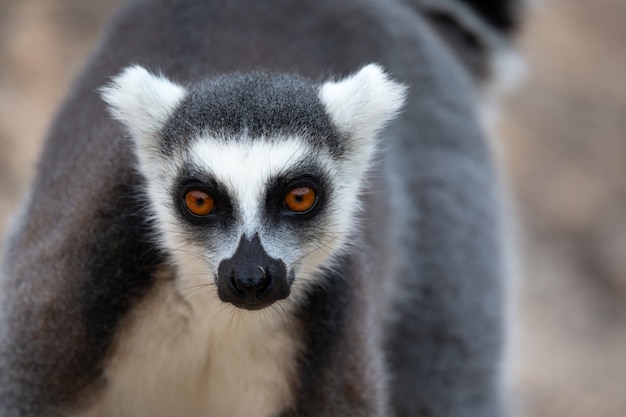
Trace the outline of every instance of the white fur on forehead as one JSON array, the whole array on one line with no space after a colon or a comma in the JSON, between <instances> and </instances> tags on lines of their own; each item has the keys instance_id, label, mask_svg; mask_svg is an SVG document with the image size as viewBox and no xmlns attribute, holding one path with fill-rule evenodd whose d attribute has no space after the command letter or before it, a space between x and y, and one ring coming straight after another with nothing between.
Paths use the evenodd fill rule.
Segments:
<instances>
[{"instance_id":1,"label":"white fur on forehead","mask_svg":"<svg viewBox=\"0 0 626 417\"><path fill-rule=\"evenodd\" d=\"M361 139L371 139L394 117L404 104L407 88L403 85L392 80L379 65L369 64L355 74L336 82L332 81L324 83L320 89L319 96L334 124L343 132L354 138Z\"/></svg>"},{"instance_id":2,"label":"white fur on forehead","mask_svg":"<svg viewBox=\"0 0 626 417\"><path fill-rule=\"evenodd\" d=\"M121 73L113 78L111 83L101 88L100 92L104 100L108 105L112 116L123 123L135 139L143 140L150 139L163 127L172 113L187 93L183 87L162 76L152 74L140 65L134 65L124 69Z\"/></svg>"}]
</instances>

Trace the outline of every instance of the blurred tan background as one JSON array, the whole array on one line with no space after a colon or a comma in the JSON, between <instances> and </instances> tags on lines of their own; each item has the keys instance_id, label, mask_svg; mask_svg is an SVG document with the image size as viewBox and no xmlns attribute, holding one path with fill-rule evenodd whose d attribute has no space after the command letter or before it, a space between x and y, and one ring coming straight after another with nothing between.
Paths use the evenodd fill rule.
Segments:
<instances>
[{"instance_id":1,"label":"blurred tan background","mask_svg":"<svg viewBox=\"0 0 626 417\"><path fill-rule=\"evenodd\" d=\"M530 13L519 44L529 64L530 74L521 91L507 101L508 113L501 126L505 151L502 164L510 177L521 221L523 273L517 291L519 301L517 335L514 346L516 383L525 417L626 417L626 0L545 0L540 8ZM14 211L22 193L32 177L42 135L72 79L80 69L108 17L121 0L0 0L0 234L6 228L8 215Z\"/></svg>"}]
</instances>

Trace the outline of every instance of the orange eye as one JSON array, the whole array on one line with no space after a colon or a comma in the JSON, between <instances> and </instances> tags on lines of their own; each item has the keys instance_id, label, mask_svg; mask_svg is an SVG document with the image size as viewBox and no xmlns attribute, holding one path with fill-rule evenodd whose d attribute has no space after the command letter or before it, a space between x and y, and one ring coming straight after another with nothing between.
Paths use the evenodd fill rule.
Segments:
<instances>
[{"instance_id":1,"label":"orange eye","mask_svg":"<svg viewBox=\"0 0 626 417\"><path fill-rule=\"evenodd\" d=\"M204 191L196 190L190 190L185 196L185 204L188 210L193 214L197 216L205 216L210 214L213 209L214 205L214 201L212 197Z\"/></svg>"},{"instance_id":2,"label":"orange eye","mask_svg":"<svg viewBox=\"0 0 626 417\"><path fill-rule=\"evenodd\" d=\"M296 213L302 213L306 212L312 208L315 204L316 200L316 195L314 191L309 187L303 186L304 187L293 188L285 197L284 201L288 209Z\"/></svg>"}]
</instances>

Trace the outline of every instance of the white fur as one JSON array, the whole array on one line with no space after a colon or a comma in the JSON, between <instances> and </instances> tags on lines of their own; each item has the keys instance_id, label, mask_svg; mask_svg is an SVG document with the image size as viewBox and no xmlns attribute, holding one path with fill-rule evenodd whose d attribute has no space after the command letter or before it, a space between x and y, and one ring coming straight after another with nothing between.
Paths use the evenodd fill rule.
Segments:
<instances>
[{"instance_id":1,"label":"white fur","mask_svg":"<svg viewBox=\"0 0 626 417\"><path fill-rule=\"evenodd\" d=\"M295 391L296 355L300 348L292 316L285 311L270 311L252 312L239 310L216 299L203 288L197 288L181 299L171 281L163 280L150 297L134 310L105 369L106 388L87 408L75 413L71 417L174 417L270 417L293 405Z\"/></svg>"},{"instance_id":2,"label":"white fur","mask_svg":"<svg viewBox=\"0 0 626 417\"><path fill-rule=\"evenodd\" d=\"M113 78L112 82L100 90L103 99L109 105L109 109L113 116L124 124L134 138L143 141L144 146L152 144L154 136L164 125L171 114L186 94L186 90L164 77L151 74L144 68L138 65L125 68L119 75Z\"/></svg>"},{"instance_id":3,"label":"white fur","mask_svg":"<svg viewBox=\"0 0 626 417\"><path fill-rule=\"evenodd\" d=\"M238 143L230 143L219 140L203 140L196 142L189 153L192 160L197 166L210 172L219 182L227 187L236 197L243 223L243 233L250 238L259 231L261 220L259 210L264 201L265 185L269 180L300 161L304 160L311 150L298 139L275 141L266 140L262 138L254 141L244 140Z\"/></svg>"},{"instance_id":4,"label":"white fur","mask_svg":"<svg viewBox=\"0 0 626 417\"><path fill-rule=\"evenodd\" d=\"M353 75L338 81L330 81L323 84L320 89L319 96L334 124L339 128L341 132L350 136L357 144L355 151L363 156L361 164L366 165L375 149L375 137L403 106L407 92L407 87L392 80L379 65L369 64Z\"/></svg>"},{"instance_id":5,"label":"white fur","mask_svg":"<svg viewBox=\"0 0 626 417\"><path fill-rule=\"evenodd\" d=\"M178 285L181 290L214 281L219 262L233 255L242 236L251 237L258 234L265 250L271 256L284 261L288 269L294 271L296 279L289 298L280 302L273 308L282 309L288 304L296 304L305 293L309 283L316 278L319 271L328 266L333 256L342 253L355 224L354 216L356 212L361 181L360 177L352 175L349 163L344 167L332 162L329 156L318 150L311 149L304 140L296 137L275 138L268 140L241 138L238 142L209 137L198 138L179 164L192 163L195 167L208 173L227 189L236 201L238 212L234 214L239 221L238 226L221 239L221 247L209 252L202 245L181 241L181 233L177 226L177 220L170 196L163 194L163 187L167 188L166 182L149 180L149 192L155 204L157 220L161 223L165 245L173 254L180 271ZM327 209L317 239L302 243L288 235L266 227L263 210L269 181L286 170L299 166L313 159L326 173L327 177L335 180L333 196L326 199ZM163 164L163 170L158 176L162 178L177 168Z\"/></svg>"}]
</instances>

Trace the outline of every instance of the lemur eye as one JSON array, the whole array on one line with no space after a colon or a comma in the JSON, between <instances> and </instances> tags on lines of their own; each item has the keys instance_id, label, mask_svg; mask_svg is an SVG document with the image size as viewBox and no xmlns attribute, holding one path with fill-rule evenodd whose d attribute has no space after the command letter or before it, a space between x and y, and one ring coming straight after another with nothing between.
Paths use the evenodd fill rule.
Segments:
<instances>
[{"instance_id":1,"label":"lemur eye","mask_svg":"<svg viewBox=\"0 0 626 417\"><path fill-rule=\"evenodd\" d=\"M317 200L316 194L314 190L306 186L302 186L293 189L288 192L284 199L285 204L287 208L291 211L295 213L303 213L307 212L313 208Z\"/></svg>"},{"instance_id":2,"label":"lemur eye","mask_svg":"<svg viewBox=\"0 0 626 417\"><path fill-rule=\"evenodd\" d=\"M187 209L193 214L197 216L205 216L211 213L213 209L214 205L214 201L212 197L207 193L203 191L199 190L191 190L186 193L184 200Z\"/></svg>"}]
</instances>

